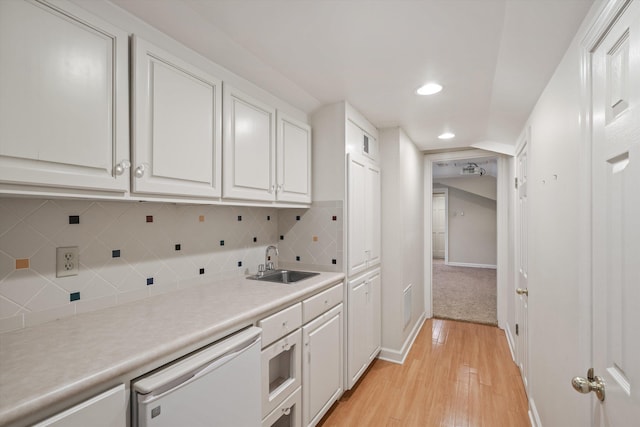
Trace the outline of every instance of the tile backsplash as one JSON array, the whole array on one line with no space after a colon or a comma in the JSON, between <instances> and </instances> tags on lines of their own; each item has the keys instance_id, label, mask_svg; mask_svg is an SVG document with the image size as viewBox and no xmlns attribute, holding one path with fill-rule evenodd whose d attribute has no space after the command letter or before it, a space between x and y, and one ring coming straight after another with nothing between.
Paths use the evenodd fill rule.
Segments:
<instances>
[{"instance_id":1,"label":"tile backsplash","mask_svg":"<svg viewBox=\"0 0 640 427\"><path fill-rule=\"evenodd\" d=\"M263 208L155 203L110 202L2 198L0 202L0 331L11 330L75 314L144 298L194 284L211 282L228 277L253 273L264 259L265 246L278 242L278 209ZM79 275L56 278L56 247L78 246L79 252Z\"/></svg>"},{"instance_id":2,"label":"tile backsplash","mask_svg":"<svg viewBox=\"0 0 640 427\"><path fill-rule=\"evenodd\" d=\"M278 243L281 265L293 269L319 269L323 271L343 271L343 206L341 201L315 201L309 209L291 209L279 211L278 223L279 239Z\"/></svg>"},{"instance_id":3,"label":"tile backsplash","mask_svg":"<svg viewBox=\"0 0 640 427\"><path fill-rule=\"evenodd\" d=\"M72 200L52 200L21 198L0 198L0 332L17 329L76 314L125 303L197 284L214 284L217 280L256 272L258 263L263 263L266 245L276 244L279 248L278 262L281 266L329 271L342 271L342 204L338 202L317 202L309 209L286 209L224 206ZM56 278L56 247L74 247L79 249L79 275Z\"/></svg>"}]
</instances>

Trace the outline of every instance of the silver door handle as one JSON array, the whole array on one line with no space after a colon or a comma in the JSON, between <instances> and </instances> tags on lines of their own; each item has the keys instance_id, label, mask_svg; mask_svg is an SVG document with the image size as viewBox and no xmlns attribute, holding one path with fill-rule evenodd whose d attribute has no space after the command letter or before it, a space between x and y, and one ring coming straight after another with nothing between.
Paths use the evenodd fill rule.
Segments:
<instances>
[{"instance_id":1,"label":"silver door handle","mask_svg":"<svg viewBox=\"0 0 640 427\"><path fill-rule=\"evenodd\" d=\"M528 296L528 289L517 288L516 291L517 294L520 295L524 295Z\"/></svg>"}]
</instances>

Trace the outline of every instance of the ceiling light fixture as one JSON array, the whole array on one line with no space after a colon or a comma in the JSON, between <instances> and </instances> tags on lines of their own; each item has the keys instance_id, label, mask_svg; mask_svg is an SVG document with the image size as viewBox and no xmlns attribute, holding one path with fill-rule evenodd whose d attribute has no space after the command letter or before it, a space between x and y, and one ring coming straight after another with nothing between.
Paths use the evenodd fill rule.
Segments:
<instances>
[{"instance_id":1,"label":"ceiling light fixture","mask_svg":"<svg viewBox=\"0 0 640 427\"><path fill-rule=\"evenodd\" d=\"M455 137L455 134L450 132L446 132L438 136L439 140L440 139L446 140L451 139Z\"/></svg>"},{"instance_id":2,"label":"ceiling light fixture","mask_svg":"<svg viewBox=\"0 0 640 427\"><path fill-rule=\"evenodd\" d=\"M443 88L442 86L436 83L428 83L416 90L417 94L422 95L432 95L437 93L441 91Z\"/></svg>"}]
</instances>

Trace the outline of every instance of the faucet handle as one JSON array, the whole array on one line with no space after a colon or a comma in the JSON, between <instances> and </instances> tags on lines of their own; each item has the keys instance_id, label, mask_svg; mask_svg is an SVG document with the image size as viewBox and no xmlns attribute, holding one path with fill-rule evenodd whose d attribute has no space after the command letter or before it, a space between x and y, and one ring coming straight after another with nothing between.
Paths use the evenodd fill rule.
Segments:
<instances>
[{"instance_id":1,"label":"faucet handle","mask_svg":"<svg viewBox=\"0 0 640 427\"><path fill-rule=\"evenodd\" d=\"M266 265L266 269L269 270L274 270L274 263L270 261Z\"/></svg>"},{"instance_id":2,"label":"faucet handle","mask_svg":"<svg viewBox=\"0 0 640 427\"><path fill-rule=\"evenodd\" d=\"M259 264L258 269L258 273L264 273L265 271L265 265L263 264Z\"/></svg>"}]
</instances>

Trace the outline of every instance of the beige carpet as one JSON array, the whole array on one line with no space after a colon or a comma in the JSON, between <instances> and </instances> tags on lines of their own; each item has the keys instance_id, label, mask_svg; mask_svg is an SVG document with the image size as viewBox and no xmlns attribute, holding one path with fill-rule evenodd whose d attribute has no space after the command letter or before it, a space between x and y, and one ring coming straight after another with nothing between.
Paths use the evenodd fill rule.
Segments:
<instances>
[{"instance_id":1,"label":"beige carpet","mask_svg":"<svg viewBox=\"0 0 640 427\"><path fill-rule=\"evenodd\" d=\"M491 325L497 325L496 269L492 269L446 266L443 261L434 259L433 266L433 304L434 318L451 319Z\"/></svg>"}]
</instances>

